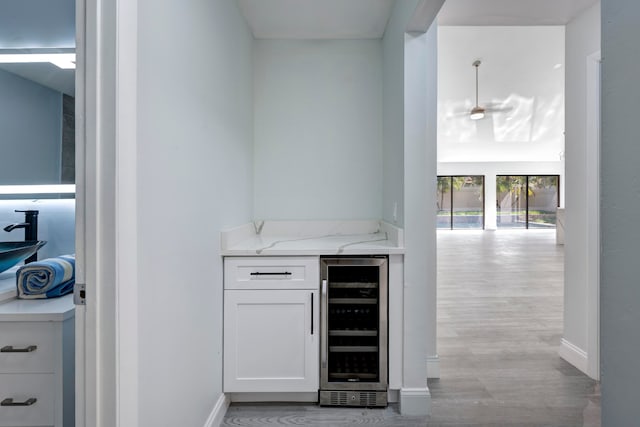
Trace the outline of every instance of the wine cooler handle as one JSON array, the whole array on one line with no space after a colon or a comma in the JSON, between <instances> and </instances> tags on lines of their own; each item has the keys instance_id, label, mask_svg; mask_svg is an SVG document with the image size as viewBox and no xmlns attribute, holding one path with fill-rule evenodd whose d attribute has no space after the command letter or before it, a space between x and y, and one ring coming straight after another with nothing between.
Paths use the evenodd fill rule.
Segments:
<instances>
[{"instance_id":1,"label":"wine cooler handle","mask_svg":"<svg viewBox=\"0 0 640 427\"><path fill-rule=\"evenodd\" d=\"M312 291L311 293L311 335L315 334L314 333L314 295Z\"/></svg>"},{"instance_id":2,"label":"wine cooler handle","mask_svg":"<svg viewBox=\"0 0 640 427\"><path fill-rule=\"evenodd\" d=\"M321 299L321 305L326 304L327 290L327 280L323 278L322 282L321 291L322 292ZM322 368L326 368L327 364L327 353L324 349L321 352L322 361L321 359L321 364ZM321 327L321 340L325 339L327 338L322 338L323 333L322 332L322 325ZM325 306L325 314L326 312L326 307L328 306ZM321 314L323 313L322 311Z\"/></svg>"}]
</instances>

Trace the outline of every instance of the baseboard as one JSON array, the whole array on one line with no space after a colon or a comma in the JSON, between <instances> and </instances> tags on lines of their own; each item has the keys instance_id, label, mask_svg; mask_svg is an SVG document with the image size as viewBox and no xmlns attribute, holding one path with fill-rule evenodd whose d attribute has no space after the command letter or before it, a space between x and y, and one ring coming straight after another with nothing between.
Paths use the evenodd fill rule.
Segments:
<instances>
[{"instance_id":1,"label":"baseboard","mask_svg":"<svg viewBox=\"0 0 640 427\"><path fill-rule=\"evenodd\" d=\"M559 354L562 358L575 367L584 373L588 375L588 355L585 351L563 338L561 341L561 345L559 350Z\"/></svg>"},{"instance_id":2,"label":"baseboard","mask_svg":"<svg viewBox=\"0 0 640 427\"><path fill-rule=\"evenodd\" d=\"M439 357L440 356L437 355L433 356L428 356L427 359L427 378L429 379L433 379L440 378L440 370Z\"/></svg>"},{"instance_id":3,"label":"baseboard","mask_svg":"<svg viewBox=\"0 0 640 427\"><path fill-rule=\"evenodd\" d=\"M229 399L224 393L222 393L213 408L204 426L205 427L219 427L223 420L231 401Z\"/></svg>"},{"instance_id":4,"label":"baseboard","mask_svg":"<svg viewBox=\"0 0 640 427\"><path fill-rule=\"evenodd\" d=\"M253 392L231 393L227 393L230 402L242 402L244 403L249 402L301 402L318 403L318 391L313 392Z\"/></svg>"},{"instance_id":5,"label":"baseboard","mask_svg":"<svg viewBox=\"0 0 640 427\"><path fill-rule=\"evenodd\" d=\"M408 416L427 416L431 414L431 398L429 390L426 386L425 388L402 388L400 391L400 414Z\"/></svg>"}]
</instances>

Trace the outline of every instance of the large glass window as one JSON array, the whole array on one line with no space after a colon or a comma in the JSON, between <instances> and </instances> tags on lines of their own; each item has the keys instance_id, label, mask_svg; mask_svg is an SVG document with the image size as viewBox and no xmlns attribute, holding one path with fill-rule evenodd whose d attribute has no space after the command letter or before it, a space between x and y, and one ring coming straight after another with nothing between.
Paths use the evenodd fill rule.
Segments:
<instances>
[{"instance_id":1,"label":"large glass window","mask_svg":"<svg viewBox=\"0 0 640 427\"><path fill-rule=\"evenodd\" d=\"M554 228L556 224L556 210L559 205L559 175L543 175L513 176L501 175L496 177L497 213L497 227L502 228Z\"/></svg>"},{"instance_id":2,"label":"large glass window","mask_svg":"<svg viewBox=\"0 0 640 427\"><path fill-rule=\"evenodd\" d=\"M452 211L451 207L452 205L451 176L438 176L437 181L437 229L452 229Z\"/></svg>"},{"instance_id":3,"label":"large glass window","mask_svg":"<svg viewBox=\"0 0 640 427\"><path fill-rule=\"evenodd\" d=\"M444 229L480 229L484 228L484 176L439 176L437 186L437 228Z\"/></svg>"}]
</instances>

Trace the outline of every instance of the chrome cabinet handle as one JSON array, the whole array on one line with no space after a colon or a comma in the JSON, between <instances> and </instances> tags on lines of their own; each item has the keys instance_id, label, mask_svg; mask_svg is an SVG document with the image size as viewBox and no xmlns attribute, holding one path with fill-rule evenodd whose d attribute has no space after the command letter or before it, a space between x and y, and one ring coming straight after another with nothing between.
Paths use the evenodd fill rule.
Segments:
<instances>
[{"instance_id":1,"label":"chrome cabinet handle","mask_svg":"<svg viewBox=\"0 0 640 427\"><path fill-rule=\"evenodd\" d=\"M30 406L36 403L38 399L34 398L30 398L26 400L23 402L16 402L11 398L6 398L0 402L0 406L10 406L14 407L19 406Z\"/></svg>"},{"instance_id":2,"label":"chrome cabinet handle","mask_svg":"<svg viewBox=\"0 0 640 427\"><path fill-rule=\"evenodd\" d=\"M16 348L13 346L6 346L1 348L0 351L2 353L26 353L35 351L37 349L37 345L29 345L29 346L22 348Z\"/></svg>"},{"instance_id":3,"label":"chrome cabinet handle","mask_svg":"<svg viewBox=\"0 0 640 427\"><path fill-rule=\"evenodd\" d=\"M326 297L327 291L327 280L325 279L326 280L322 280L322 296L325 297Z\"/></svg>"},{"instance_id":4,"label":"chrome cabinet handle","mask_svg":"<svg viewBox=\"0 0 640 427\"><path fill-rule=\"evenodd\" d=\"M251 272L250 275L253 276L275 275L292 275L292 273L290 272L285 271L283 272Z\"/></svg>"},{"instance_id":5,"label":"chrome cabinet handle","mask_svg":"<svg viewBox=\"0 0 640 427\"><path fill-rule=\"evenodd\" d=\"M311 335L315 334L314 333L314 295L312 291L311 296Z\"/></svg>"}]
</instances>

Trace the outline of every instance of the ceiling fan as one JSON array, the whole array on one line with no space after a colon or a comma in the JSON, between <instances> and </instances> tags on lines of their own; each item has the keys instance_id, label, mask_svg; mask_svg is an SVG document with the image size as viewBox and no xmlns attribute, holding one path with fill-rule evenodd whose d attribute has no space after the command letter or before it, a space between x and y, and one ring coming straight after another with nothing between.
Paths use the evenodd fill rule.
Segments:
<instances>
[{"instance_id":1,"label":"ceiling fan","mask_svg":"<svg viewBox=\"0 0 640 427\"><path fill-rule=\"evenodd\" d=\"M484 118L487 113L500 112L505 112L510 111L513 107L503 107L498 105L492 104L487 104L484 106L479 106L478 94L479 90L478 77L478 69L481 64L481 60L475 60L472 64L475 69L475 105L468 114L468 117L472 120L479 120Z\"/></svg>"}]
</instances>

